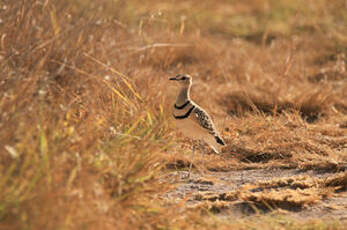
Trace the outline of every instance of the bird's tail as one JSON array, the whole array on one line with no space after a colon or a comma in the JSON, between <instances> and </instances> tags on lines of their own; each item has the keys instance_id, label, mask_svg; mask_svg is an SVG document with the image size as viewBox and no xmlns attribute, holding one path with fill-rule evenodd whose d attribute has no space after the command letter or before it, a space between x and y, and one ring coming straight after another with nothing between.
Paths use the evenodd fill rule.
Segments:
<instances>
[{"instance_id":1,"label":"bird's tail","mask_svg":"<svg viewBox=\"0 0 347 230\"><path fill-rule=\"evenodd\" d=\"M215 136L210 135L209 138L208 138L205 140L208 144L217 154L221 152L221 148L222 146L226 146L226 145L224 141L219 135L215 135Z\"/></svg>"},{"instance_id":2,"label":"bird's tail","mask_svg":"<svg viewBox=\"0 0 347 230\"><path fill-rule=\"evenodd\" d=\"M215 139L217 142L219 144L223 146L225 146L226 145L224 141L220 136L216 135L215 138Z\"/></svg>"}]
</instances>

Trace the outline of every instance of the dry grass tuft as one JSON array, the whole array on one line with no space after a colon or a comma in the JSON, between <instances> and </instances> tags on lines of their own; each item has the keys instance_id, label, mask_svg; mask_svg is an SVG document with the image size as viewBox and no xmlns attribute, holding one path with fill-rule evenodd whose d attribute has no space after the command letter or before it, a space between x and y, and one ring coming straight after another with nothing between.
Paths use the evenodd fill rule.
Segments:
<instances>
[{"instance_id":1,"label":"dry grass tuft","mask_svg":"<svg viewBox=\"0 0 347 230\"><path fill-rule=\"evenodd\" d=\"M252 188L248 188L245 185L246 190L240 193L240 199L244 201L249 203L250 206L254 206L258 209L265 210L271 210L279 208L294 211L298 211L306 206L314 204L320 201L324 198L329 194L329 190L323 190L316 185L315 181L307 177L294 177L292 178L276 179L271 181L265 182L260 182Z\"/></svg>"},{"instance_id":2,"label":"dry grass tuft","mask_svg":"<svg viewBox=\"0 0 347 230\"><path fill-rule=\"evenodd\" d=\"M334 187L334 189L341 192L341 191L345 191L347 188L347 173L341 173L333 177L329 178L325 181L324 180L324 185L328 187Z\"/></svg>"},{"instance_id":3,"label":"dry grass tuft","mask_svg":"<svg viewBox=\"0 0 347 230\"><path fill-rule=\"evenodd\" d=\"M228 209L229 207L229 203L224 201L218 201L220 200L212 202L208 201L207 201L200 203L190 208L192 210L198 210L203 214L211 213L216 214L220 213L223 211Z\"/></svg>"},{"instance_id":4,"label":"dry grass tuft","mask_svg":"<svg viewBox=\"0 0 347 230\"><path fill-rule=\"evenodd\" d=\"M200 193L196 194L195 193L194 200L203 201L201 200L216 201L233 201L237 199L237 197L235 193L222 193L218 194L211 192L198 192Z\"/></svg>"},{"instance_id":5,"label":"dry grass tuft","mask_svg":"<svg viewBox=\"0 0 347 230\"><path fill-rule=\"evenodd\" d=\"M318 194L315 189L305 189L304 191L298 190L284 189L280 191L276 191L272 190L266 193L262 192L246 193L242 194L241 199L246 201L249 206L253 206L257 209L264 210L273 210L279 208L294 211L298 211L305 206L314 204L321 200L322 195Z\"/></svg>"},{"instance_id":6,"label":"dry grass tuft","mask_svg":"<svg viewBox=\"0 0 347 230\"><path fill-rule=\"evenodd\" d=\"M323 90L321 90L314 92L304 92L291 100L278 99L278 95L274 95L270 92L262 92L258 94L251 94L244 92L235 92L228 95L221 101L221 104L226 105L228 110L228 114L241 116L248 112L257 113L274 116L287 112L297 113L306 121L310 123L316 122L321 116L326 116L332 106L339 106L338 102L334 101L333 97L327 92Z\"/></svg>"}]
</instances>

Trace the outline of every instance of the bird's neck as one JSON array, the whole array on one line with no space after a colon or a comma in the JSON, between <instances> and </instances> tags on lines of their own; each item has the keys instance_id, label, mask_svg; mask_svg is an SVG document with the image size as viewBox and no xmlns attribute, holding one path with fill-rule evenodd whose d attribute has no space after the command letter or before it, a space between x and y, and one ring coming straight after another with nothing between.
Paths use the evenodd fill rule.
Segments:
<instances>
[{"instance_id":1,"label":"bird's neck","mask_svg":"<svg viewBox=\"0 0 347 230\"><path fill-rule=\"evenodd\" d=\"M181 88L176 101L176 105L178 105L178 106L183 104L189 100L190 100L190 87L192 86L188 85L190 86L185 86Z\"/></svg>"}]
</instances>

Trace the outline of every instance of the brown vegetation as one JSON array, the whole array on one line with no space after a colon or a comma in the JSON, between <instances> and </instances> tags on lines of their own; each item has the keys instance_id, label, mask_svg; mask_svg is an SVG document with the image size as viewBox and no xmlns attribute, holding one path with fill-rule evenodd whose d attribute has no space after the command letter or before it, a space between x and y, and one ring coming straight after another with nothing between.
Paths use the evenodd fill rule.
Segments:
<instances>
[{"instance_id":1,"label":"brown vegetation","mask_svg":"<svg viewBox=\"0 0 347 230\"><path fill-rule=\"evenodd\" d=\"M245 229L253 227L274 228L278 226L295 229L302 224L319 228L342 228L341 223L306 222L289 221L284 224L274 216L237 221L232 217L227 221L213 217L201 218L200 213L186 207L185 199L178 203L173 199L163 199L165 193L173 187L169 177L162 177L171 171L183 169L193 160L195 169L202 171L224 171L257 168L292 168L322 170L337 173L346 162L347 87L346 80L347 22L345 1L293 1L289 0L205 1L146 1L34 0L22 1L2 0L0 7L0 229L194 229L198 228ZM171 105L176 93L173 86L168 85L167 78L178 73L190 73L194 78L192 97L211 113L228 144L221 155L208 154L205 159L207 170L202 168L202 158L192 159L188 141L176 141L176 135L171 124ZM237 194L216 195L221 203L212 205L225 208L229 199L237 198L249 203L265 204L274 209L294 204L300 207L312 204L329 196L330 192L346 192L346 174L315 183L297 178L292 182L267 182L285 186L279 190L274 190L273 185L259 184L255 186L271 189L266 194L242 189ZM290 188L295 185L310 184L301 191Z\"/></svg>"},{"instance_id":2,"label":"brown vegetation","mask_svg":"<svg viewBox=\"0 0 347 230\"><path fill-rule=\"evenodd\" d=\"M257 213L264 211L270 211L278 209L281 209L293 211L298 211L303 208L323 201L332 196L333 192L340 192L346 190L346 173L330 176L332 177L318 179L305 176L296 176L280 178L264 181L257 182L253 184L246 184L240 187L237 191L229 192L213 192L209 191L205 192L199 192L195 194L193 200L200 201L206 201L194 206L194 209L203 207L213 212L219 212L233 204L237 203L243 205L244 212Z\"/></svg>"}]
</instances>

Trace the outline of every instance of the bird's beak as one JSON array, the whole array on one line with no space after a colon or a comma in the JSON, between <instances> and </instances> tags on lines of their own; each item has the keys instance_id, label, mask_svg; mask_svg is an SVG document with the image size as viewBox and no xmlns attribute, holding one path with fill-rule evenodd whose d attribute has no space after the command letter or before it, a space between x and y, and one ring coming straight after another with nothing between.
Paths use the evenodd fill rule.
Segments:
<instances>
[{"instance_id":1,"label":"bird's beak","mask_svg":"<svg viewBox=\"0 0 347 230\"><path fill-rule=\"evenodd\" d=\"M169 80L177 80L177 78L176 77L173 77L169 78Z\"/></svg>"}]
</instances>

